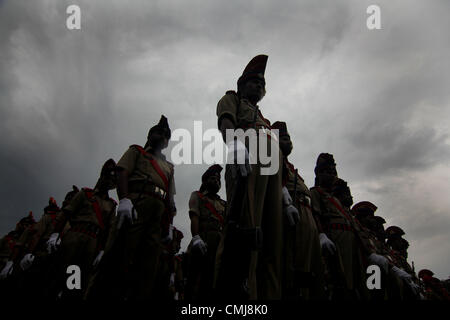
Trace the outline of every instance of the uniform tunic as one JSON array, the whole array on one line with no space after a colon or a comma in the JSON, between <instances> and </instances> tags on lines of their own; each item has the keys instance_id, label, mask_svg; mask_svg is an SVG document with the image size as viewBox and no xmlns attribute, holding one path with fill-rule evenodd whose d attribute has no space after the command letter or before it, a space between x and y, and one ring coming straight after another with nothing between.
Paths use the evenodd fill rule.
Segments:
<instances>
[{"instance_id":1,"label":"uniform tunic","mask_svg":"<svg viewBox=\"0 0 450 320\"><path fill-rule=\"evenodd\" d=\"M285 298L303 299L316 298L323 298L323 264L317 227L312 213L311 204L311 193L305 184L301 176L297 174L297 180L294 166L286 160L284 162L284 183L289 192L291 197L295 202L295 207L299 210L300 220L296 226L291 228L285 220L284 243L285 243L284 280Z\"/></svg>"},{"instance_id":2,"label":"uniform tunic","mask_svg":"<svg viewBox=\"0 0 450 320\"><path fill-rule=\"evenodd\" d=\"M202 192L196 191L191 194L189 202L189 212L190 216L197 216L199 220L199 235L207 246L207 252L204 257L198 252L192 252L191 267L189 274L193 280L188 286L192 292L193 299L199 299L203 300L211 298L214 279L214 275L216 267L216 255L218 246L222 239L224 222L225 216L226 202L217 195L209 195L207 191Z\"/></svg>"},{"instance_id":3,"label":"uniform tunic","mask_svg":"<svg viewBox=\"0 0 450 320\"><path fill-rule=\"evenodd\" d=\"M81 268L82 282L82 290L81 294L86 290L89 276L92 271L92 266L93 262L100 250L104 249L107 240L111 230L115 222L115 214L116 202L110 198L101 198L95 191L86 188L78 192L63 210L69 222L71 227L67 232L63 234L61 241L61 257L64 274L68 265L77 265ZM95 210L96 206L98 206L98 211Z\"/></svg>"},{"instance_id":4,"label":"uniform tunic","mask_svg":"<svg viewBox=\"0 0 450 320\"><path fill-rule=\"evenodd\" d=\"M132 145L124 154L117 164L117 166L126 170L129 176L128 185L128 197L132 202L137 214L137 221L131 225L125 226L125 256L123 268L127 286L129 285L130 298L145 299L156 297L157 293L154 289L159 266L158 266L162 248L161 239L162 230L161 225L163 220L168 217L172 218L176 211L173 197L175 193L174 168L172 164L167 161L163 155L155 156L138 146ZM164 190L166 197L162 198L160 194L155 194L155 187Z\"/></svg>"},{"instance_id":5,"label":"uniform tunic","mask_svg":"<svg viewBox=\"0 0 450 320\"><path fill-rule=\"evenodd\" d=\"M278 166L274 175L262 175L260 169L264 167L258 159L257 164L251 164L252 171L247 179L247 190L243 205L240 226L248 228L261 228L263 236L262 249L258 251L251 251L248 273L248 292L250 299L281 299L281 282L282 274L281 270L282 250L282 198L281 194L282 176L282 155L276 143L277 150L272 150L272 154L278 153ZM256 113L256 119L254 123L256 108L247 99L241 98L234 92L230 91L218 101L217 110L218 126L224 117L229 117L234 123L236 127L245 130L256 127L267 132L262 137L270 148L270 140L274 138L270 130L270 122L262 116L261 112ZM232 198L236 177L233 177L231 165L227 165L225 175L227 199ZM227 269L220 272L219 277L223 279L227 278ZM218 263L221 263L221 252L225 249L222 242L219 252ZM228 274L229 279L235 277ZM248 245L243 242L242 246Z\"/></svg>"},{"instance_id":6,"label":"uniform tunic","mask_svg":"<svg viewBox=\"0 0 450 320\"><path fill-rule=\"evenodd\" d=\"M355 222L349 211L344 208L337 199L319 187L311 187L313 209L319 217L327 235L336 246L337 252L337 262L333 268L342 268L338 272L342 272L345 278L346 289L353 292L362 281L361 276L362 271L361 260L362 262L360 249L363 244L360 241L360 231L359 227ZM369 248L364 247L364 256L372 252Z\"/></svg>"}]
</instances>

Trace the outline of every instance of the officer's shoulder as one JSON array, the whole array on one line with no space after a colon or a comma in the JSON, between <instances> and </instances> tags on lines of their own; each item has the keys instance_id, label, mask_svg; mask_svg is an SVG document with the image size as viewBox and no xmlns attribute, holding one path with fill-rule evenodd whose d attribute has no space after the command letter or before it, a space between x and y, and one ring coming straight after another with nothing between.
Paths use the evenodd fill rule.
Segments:
<instances>
[{"instance_id":1,"label":"officer's shoulder","mask_svg":"<svg viewBox=\"0 0 450 320\"><path fill-rule=\"evenodd\" d=\"M165 160L165 161L172 172L174 169L174 164L167 160Z\"/></svg>"},{"instance_id":2,"label":"officer's shoulder","mask_svg":"<svg viewBox=\"0 0 450 320\"><path fill-rule=\"evenodd\" d=\"M142 146L135 144L131 145L130 145L128 150L137 151L135 152L140 152L144 151L144 148Z\"/></svg>"},{"instance_id":3,"label":"officer's shoulder","mask_svg":"<svg viewBox=\"0 0 450 320\"><path fill-rule=\"evenodd\" d=\"M238 103L239 99L239 97L235 91L231 90L230 90L226 92L224 96L220 99L218 104L227 103Z\"/></svg>"},{"instance_id":4,"label":"officer's shoulder","mask_svg":"<svg viewBox=\"0 0 450 320\"><path fill-rule=\"evenodd\" d=\"M192 192L190 197L193 198L193 197L197 198L201 197L199 195L200 191L194 191Z\"/></svg>"},{"instance_id":5,"label":"officer's shoulder","mask_svg":"<svg viewBox=\"0 0 450 320\"><path fill-rule=\"evenodd\" d=\"M311 197L316 199L320 199L321 197L321 193L319 191L318 187L317 187L314 186L309 189L310 191Z\"/></svg>"},{"instance_id":6,"label":"officer's shoulder","mask_svg":"<svg viewBox=\"0 0 450 320\"><path fill-rule=\"evenodd\" d=\"M305 181L303 177L299 174L298 175L298 176L302 183L306 182Z\"/></svg>"}]
</instances>

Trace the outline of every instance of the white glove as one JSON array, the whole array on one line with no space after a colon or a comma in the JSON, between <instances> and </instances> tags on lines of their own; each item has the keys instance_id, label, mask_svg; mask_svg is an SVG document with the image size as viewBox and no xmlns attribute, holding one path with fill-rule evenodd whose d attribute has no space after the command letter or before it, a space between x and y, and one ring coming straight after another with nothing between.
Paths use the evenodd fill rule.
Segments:
<instances>
[{"instance_id":1,"label":"white glove","mask_svg":"<svg viewBox=\"0 0 450 320\"><path fill-rule=\"evenodd\" d=\"M163 240L162 238L162 243L165 244L167 244L172 241L173 237L173 231L174 227L171 223L169 226L169 229L168 234Z\"/></svg>"},{"instance_id":2,"label":"white glove","mask_svg":"<svg viewBox=\"0 0 450 320\"><path fill-rule=\"evenodd\" d=\"M34 254L28 253L22 259L20 263L20 267L25 271L31 267L35 258Z\"/></svg>"},{"instance_id":3,"label":"white glove","mask_svg":"<svg viewBox=\"0 0 450 320\"><path fill-rule=\"evenodd\" d=\"M193 247L198 249L203 254L201 255L205 255L207 251L207 246L204 241L203 241L199 235L197 235L192 238L192 243Z\"/></svg>"},{"instance_id":4,"label":"white glove","mask_svg":"<svg viewBox=\"0 0 450 320\"><path fill-rule=\"evenodd\" d=\"M137 220L137 213L133 206L133 205L130 199L126 198L122 198L119 202L119 204L117 208L117 215L119 218L117 228L119 229L121 228L124 221L128 221L132 224L133 222Z\"/></svg>"},{"instance_id":5,"label":"white glove","mask_svg":"<svg viewBox=\"0 0 450 320\"><path fill-rule=\"evenodd\" d=\"M300 218L299 212L298 212L297 208L292 205L288 205L290 206L284 207L284 212L287 217L289 225L292 227L294 226L299 222Z\"/></svg>"},{"instance_id":6,"label":"white glove","mask_svg":"<svg viewBox=\"0 0 450 320\"><path fill-rule=\"evenodd\" d=\"M334 255L336 252L336 247L334 243L329 239L325 233L320 233L319 236L320 243L322 250L325 250Z\"/></svg>"},{"instance_id":7,"label":"white glove","mask_svg":"<svg viewBox=\"0 0 450 320\"><path fill-rule=\"evenodd\" d=\"M175 284L175 273L171 273L170 277L169 286L169 287L173 287Z\"/></svg>"},{"instance_id":8,"label":"white glove","mask_svg":"<svg viewBox=\"0 0 450 320\"><path fill-rule=\"evenodd\" d=\"M59 233L52 233L48 241L47 242L47 250L49 254L50 254L56 251L61 242L61 240L59 236Z\"/></svg>"},{"instance_id":9,"label":"white glove","mask_svg":"<svg viewBox=\"0 0 450 320\"><path fill-rule=\"evenodd\" d=\"M283 200L283 204L286 206L293 204L293 201L288 190L286 186L285 185L282 189Z\"/></svg>"},{"instance_id":10,"label":"white glove","mask_svg":"<svg viewBox=\"0 0 450 320\"><path fill-rule=\"evenodd\" d=\"M375 254L377 253L372 253L368 258L369 263L374 264L382 268L386 273L388 272L389 264L389 260L385 257L381 255Z\"/></svg>"},{"instance_id":11,"label":"white glove","mask_svg":"<svg viewBox=\"0 0 450 320\"><path fill-rule=\"evenodd\" d=\"M101 250L98 254L94 261L93 262L93 267L96 268L99 264L104 254L104 250Z\"/></svg>"},{"instance_id":12,"label":"white glove","mask_svg":"<svg viewBox=\"0 0 450 320\"><path fill-rule=\"evenodd\" d=\"M244 143L238 139L230 141L227 141L227 146L228 150L227 157L227 164L236 164L240 172L241 176L245 177L249 175L251 171L250 160L249 153Z\"/></svg>"},{"instance_id":13,"label":"white glove","mask_svg":"<svg viewBox=\"0 0 450 320\"><path fill-rule=\"evenodd\" d=\"M299 212L298 212L297 208L293 205L291 196L290 196L289 192L286 187L282 187L283 198L283 202L284 206L283 210L287 217L289 225L294 226L299 222L300 218Z\"/></svg>"},{"instance_id":14,"label":"white glove","mask_svg":"<svg viewBox=\"0 0 450 320\"><path fill-rule=\"evenodd\" d=\"M8 260L5 265L4 267L0 273L0 280L6 279L12 272L13 270L13 261L9 260Z\"/></svg>"}]
</instances>

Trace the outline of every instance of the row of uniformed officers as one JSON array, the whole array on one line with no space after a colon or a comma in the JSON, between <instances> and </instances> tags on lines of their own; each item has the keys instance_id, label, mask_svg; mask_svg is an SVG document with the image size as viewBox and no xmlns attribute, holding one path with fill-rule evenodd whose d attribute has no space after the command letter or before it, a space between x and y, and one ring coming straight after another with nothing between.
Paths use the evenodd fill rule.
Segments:
<instances>
[{"instance_id":1,"label":"row of uniformed officers","mask_svg":"<svg viewBox=\"0 0 450 320\"><path fill-rule=\"evenodd\" d=\"M192 239L186 252L178 254L183 235L172 223L176 213L174 168L161 152L170 141L171 132L166 118L162 116L158 124L150 128L145 146L131 145L118 162L110 159L103 165L99 180L93 189L75 187L66 195L61 210L52 197L37 224L31 216L22 219L13 231L3 238L0 245L0 293L6 296L46 297L65 299L90 299L113 298L122 300L139 299L187 300L202 301L208 300L225 301L230 299L249 300L283 299L292 300L327 299L335 300L406 299L448 299L448 294L442 283L428 270L421 270L418 277L407 261L408 242L402 238L403 231L394 225L384 230L385 219L375 214L377 207L366 200L354 204L347 182L338 177L333 155L325 153L319 155L315 169L316 178L314 187L308 189L295 166L288 161L293 145L285 122L278 121L272 124L260 113L258 103L265 94L265 70L268 56L260 55L251 60L238 80L237 91L228 91L217 105L218 126L225 139L227 130L264 129L265 134L257 139L266 139L269 146L279 148L279 167L275 174L267 175L262 172L264 164L249 164L248 142L238 140L226 142L232 156L236 150L244 153L245 164L227 164L225 174L227 202L217 196L221 186L221 165L212 165L202 176L200 189L192 193L189 202ZM367 268L370 264L378 266L381 277L368 279ZM109 191L116 188L120 204L109 198ZM71 265L78 266L78 270L67 271ZM278 134L271 134L277 128Z\"/></svg>"}]
</instances>

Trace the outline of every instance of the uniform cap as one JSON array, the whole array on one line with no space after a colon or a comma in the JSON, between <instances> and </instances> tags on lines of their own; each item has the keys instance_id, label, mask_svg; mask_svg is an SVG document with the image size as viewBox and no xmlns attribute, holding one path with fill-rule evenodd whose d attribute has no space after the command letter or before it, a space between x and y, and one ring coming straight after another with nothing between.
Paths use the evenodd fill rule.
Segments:
<instances>
[{"instance_id":1,"label":"uniform cap","mask_svg":"<svg viewBox=\"0 0 450 320\"><path fill-rule=\"evenodd\" d=\"M116 166L116 162L112 159L110 158L103 164L101 172L102 175L107 173L107 171L111 170L112 166L114 169ZM72 186L75 187L76 189L76 186Z\"/></svg>"},{"instance_id":2,"label":"uniform cap","mask_svg":"<svg viewBox=\"0 0 450 320\"><path fill-rule=\"evenodd\" d=\"M363 201L356 203L351 210L352 214L356 216L362 214L362 215L366 214L369 215L373 215L377 209L377 206L376 206L372 203L368 201Z\"/></svg>"},{"instance_id":3,"label":"uniform cap","mask_svg":"<svg viewBox=\"0 0 450 320\"><path fill-rule=\"evenodd\" d=\"M239 78L237 82L238 86L244 83L248 80L254 78L260 78L264 79L264 77L268 56L266 55L258 55L253 58L247 65L244 70L242 74Z\"/></svg>"},{"instance_id":4,"label":"uniform cap","mask_svg":"<svg viewBox=\"0 0 450 320\"><path fill-rule=\"evenodd\" d=\"M419 278L423 278L427 276L430 277L432 277L434 274L431 270L427 269L423 269L419 271L418 276Z\"/></svg>"},{"instance_id":5,"label":"uniform cap","mask_svg":"<svg viewBox=\"0 0 450 320\"><path fill-rule=\"evenodd\" d=\"M405 233L400 227L396 226L391 226L386 229L386 233L388 237L396 235L400 236L405 235Z\"/></svg>"},{"instance_id":6,"label":"uniform cap","mask_svg":"<svg viewBox=\"0 0 450 320\"><path fill-rule=\"evenodd\" d=\"M314 170L314 171L316 174L326 167L335 167L336 165L333 155L328 153L320 153L318 157L316 162L316 166Z\"/></svg>"},{"instance_id":7,"label":"uniform cap","mask_svg":"<svg viewBox=\"0 0 450 320\"><path fill-rule=\"evenodd\" d=\"M279 136L288 135L287 127L286 123L287 122L277 121L273 123L271 127L273 129L278 129L279 131Z\"/></svg>"},{"instance_id":8,"label":"uniform cap","mask_svg":"<svg viewBox=\"0 0 450 320\"><path fill-rule=\"evenodd\" d=\"M153 126L149 131L147 139L148 139L153 132L157 130L158 130L162 131L167 139L170 139L171 135L171 131L168 124L168 119L163 115L161 115L161 117L157 125Z\"/></svg>"},{"instance_id":9,"label":"uniform cap","mask_svg":"<svg viewBox=\"0 0 450 320\"><path fill-rule=\"evenodd\" d=\"M202 183L205 183L206 181L211 175L217 174L221 175L220 174L223 169L221 165L216 164L211 166L203 173L202 178Z\"/></svg>"}]
</instances>

